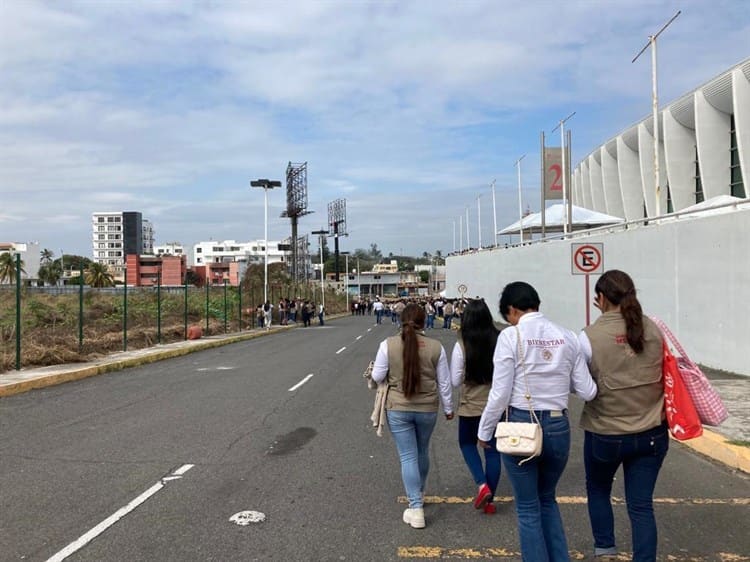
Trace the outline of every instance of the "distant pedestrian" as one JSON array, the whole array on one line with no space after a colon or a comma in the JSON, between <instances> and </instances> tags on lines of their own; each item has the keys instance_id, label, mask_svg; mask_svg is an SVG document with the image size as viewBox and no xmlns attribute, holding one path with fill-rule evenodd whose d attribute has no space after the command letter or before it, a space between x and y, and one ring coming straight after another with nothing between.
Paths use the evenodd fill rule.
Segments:
<instances>
[{"instance_id":1,"label":"distant pedestrian","mask_svg":"<svg viewBox=\"0 0 750 562\"><path fill-rule=\"evenodd\" d=\"M588 511L593 534L595 555L617 554L611 495L613 480L618 469L622 464L628 517L631 524L632 560L636 562L655 561L657 553L657 527L653 509L653 493L660 470L669 446L668 431L663 412L664 400L662 378L662 336L658 327L643 314L632 279L624 271L611 270L604 273L596 283L594 304L603 313L594 323L582 331L579 337L582 351L600 391L595 399L585 404L581 418L581 427L585 430L584 449Z\"/></svg>"},{"instance_id":2,"label":"distant pedestrian","mask_svg":"<svg viewBox=\"0 0 750 562\"><path fill-rule=\"evenodd\" d=\"M384 307L383 303L377 298L372 305L372 307L375 312L376 316L376 324L382 324L382 319Z\"/></svg>"},{"instance_id":3,"label":"distant pedestrian","mask_svg":"<svg viewBox=\"0 0 750 562\"><path fill-rule=\"evenodd\" d=\"M454 313L453 304L448 300L443 307L443 329L447 329L450 330Z\"/></svg>"},{"instance_id":4,"label":"distant pedestrian","mask_svg":"<svg viewBox=\"0 0 750 562\"><path fill-rule=\"evenodd\" d=\"M264 308L262 303L261 302L256 309L256 314L257 324L258 328L262 328L264 327L265 317Z\"/></svg>"},{"instance_id":5,"label":"distant pedestrian","mask_svg":"<svg viewBox=\"0 0 750 562\"><path fill-rule=\"evenodd\" d=\"M382 340L377 352L371 378L378 383L387 380L389 388L386 400L386 416L400 459L402 479L408 500L408 508L403 512L402 521L414 528L425 528L424 503L424 492L430 466L429 455L429 442L437 420L437 414L440 402L446 419L453 419L452 393L449 368L445 351L439 341L424 336L425 313L421 307L410 303L403 312L401 334Z\"/></svg>"},{"instance_id":6,"label":"distant pedestrian","mask_svg":"<svg viewBox=\"0 0 750 562\"><path fill-rule=\"evenodd\" d=\"M500 454L496 448L494 436L489 442L489 448L480 449L484 451L484 466L477 447L477 434L482 412L487 403L493 376L493 356L499 332L495 326L491 313L483 299L468 302L464 315L464 319L457 342L454 346L450 362L452 387L460 389L458 437L461 452L478 489L473 505L477 509L483 509L485 514L494 514L496 510L493 501L501 474Z\"/></svg>"},{"instance_id":7,"label":"distant pedestrian","mask_svg":"<svg viewBox=\"0 0 750 562\"><path fill-rule=\"evenodd\" d=\"M321 303L319 306L318 311L318 315L319 325L322 326L324 325L324 316L325 312L324 305Z\"/></svg>"},{"instance_id":8,"label":"distant pedestrian","mask_svg":"<svg viewBox=\"0 0 750 562\"><path fill-rule=\"evenodd\" d=\"M273 305L267 299L263 306L264 316L264 326L267 330L271 328L272 322L272 315Z\"/></svg>"},{"instance_id":9,"label":"distant pedestrian","mask_svg":"<svg viewBox=\"0 0 750 562\"><path fill-rule=\"evenodd\" d=\"M425 310L427 318L426 325L426 329L434 329L434 323L436 312L436 310L431 300L428 300L425 304Z\"/></svg>"}]
</instances>

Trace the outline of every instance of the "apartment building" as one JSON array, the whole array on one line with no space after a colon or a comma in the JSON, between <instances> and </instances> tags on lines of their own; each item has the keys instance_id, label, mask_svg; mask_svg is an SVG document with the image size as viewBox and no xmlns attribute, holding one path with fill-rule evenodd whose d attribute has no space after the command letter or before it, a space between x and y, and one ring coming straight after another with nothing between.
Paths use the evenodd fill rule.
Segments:
<instances>
[{"instance_id":1,"label":"apartment building","mask_svg":"<svg viewBox=\"0 0 750 562\"><path fill-rule=\"evenodd\" d=\"M163 255L159 256L130 254L126 256L127 272L127 284L131 286L155 286L159 284L163 286L178 286L184 283L186 271L186 256L179 256Z\"/></svg>"},{"instance_id":2,"label":"apartment building","mask_svg":"<svg viewBox=\"0 0 750 562\"><path fill-rule=\"evenodd\" d=\"M117 212L98 212L92 213L92 232L93 260L107 266L116 279L123 280L126 257L129 253L139 255L153 253L154 241L154 229L150 221L142 219L142 213L133 211L129 212L115 211Z\"/></svg>"},{"instance_id":3,"label":"apartment building","mask_svg":"<svg viewBox=\"0 0 750 562\"><path fill-rule=\"evenodd\" d=\"M10 242L6 243L0 242L0 254L6 253L10 253L11 255L20 254L23 265L23 270L21 274L22 280L37 279L40 266L40 246L38 242L19 243L15 242ZM15 278L12 282L15 283Z\"/></svg>"},{"instance_id":4,"label":"apartment building","mask_svg":"<svg viewBox=\"0 0 750 562\"><path fill-rule=\"evenodd\" d=\"M185 255L184 248L180 242L170 242L165 244L159 245L155 245L153 248L153 253L158 256L165 255L180 256Z\"/></svg>"},{"instance_id":5,"label":"apartment building","mask_svg":"<svg viewBox=\"0 0 750 562\"><path fill-rule=\"evenodd\" d=\"M265 240L259 240L244 242L239 242L231 240L223 241L206 241L195 244L193 248L193 266L202 266L219 263L244 262L248 265L257 264L262 264L265 256ZM268 241L268 264L283 262L286 263L291 257L291 251L280 241Z\"/></svg>"}]
</instances>

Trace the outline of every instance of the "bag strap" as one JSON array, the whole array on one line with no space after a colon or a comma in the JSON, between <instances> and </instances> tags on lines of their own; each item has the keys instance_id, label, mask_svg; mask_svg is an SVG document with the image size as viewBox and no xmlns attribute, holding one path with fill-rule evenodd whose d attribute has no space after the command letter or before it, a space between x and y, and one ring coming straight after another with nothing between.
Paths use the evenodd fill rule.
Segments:
<instances>
[{"instance_id":1,"label":"bag strap","mask_svg":"<svg viewBox=\"0 0 750 562\"><path fill-rule=\"evenodd\" d=\"M660 319L653 316L648 317L658 326L662 333L672 344L679 353L682 358L692 365L696 365L689 357L684 349L676 337L665 323Z\"/></svg>"},{"instance_id":2,"label":"bag strap","mask_svg":"<svg viewBox=\"0 0 750 562\"><path fill-rule=\"evenodd\" d=\"M539 425L541 425L536 415L532 405L532 399L526 374L525 357L522 346L520 329L515 324L515 328L517 336L517 349L521 364L526 392L525 397L529 405L530 421ZM508 419L509 409L509 403L506 407L505 414L506 420Z\"/></svg>"}]
</instances>

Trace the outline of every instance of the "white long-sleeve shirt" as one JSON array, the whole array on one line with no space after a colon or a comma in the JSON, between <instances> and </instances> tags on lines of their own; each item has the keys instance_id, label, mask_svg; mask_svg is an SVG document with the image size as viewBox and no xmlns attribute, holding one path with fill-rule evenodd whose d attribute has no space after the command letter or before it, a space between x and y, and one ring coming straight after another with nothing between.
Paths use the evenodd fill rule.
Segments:
<instances>
[{"instance_id":1,"label":"white long-sleeve shirt","mask_svg":"<svg viewBox=\"0 0 750 562\"><path fill-rule=\"evenodd\" d=\"M465 359L461 345L457 341L452 351L450 364L451 382L452 387L457 388L461 386L464 380L465 366Z\"/></svg>"},{"instance_id":2,"label":"white long-sleeve shirt","mask_svg":"<svg viewBox=\"0 0 750 562\"><path fill-rule=\"evenodd\" d=\"M436 370L438 389L441 403L445 414L449 414L453 413L452 400L451 375L445 350L441 344L441 351ZM387 340L383 340L380 344L377 352L372 372L372 379L377 383L384 381L387 377L389 366Z\"/></svg>"},{"instance_id":3,"label":"white long-sleeve shirt","mask_svg":"<svg viewBox=\"0 0 750 562\"><path fill-rule=\"evenodd\" d=\"M516 328L507 328L500 333L493 358L494 368L492 385L487 404L480 421L478 438L487 442L494 436L495 426L508 405L528 411L529 405L526 399L526 383L524 379L524 370L518 350L518 335L520 331L522 352L524 358L526 377L534 410L562 410L567 408L569 395L571 391L587 402L596 396L597 388L581 352L578 339L574 333L550 321L540 312L525 313L520 319Z\"/></svg>"}]
</instances>

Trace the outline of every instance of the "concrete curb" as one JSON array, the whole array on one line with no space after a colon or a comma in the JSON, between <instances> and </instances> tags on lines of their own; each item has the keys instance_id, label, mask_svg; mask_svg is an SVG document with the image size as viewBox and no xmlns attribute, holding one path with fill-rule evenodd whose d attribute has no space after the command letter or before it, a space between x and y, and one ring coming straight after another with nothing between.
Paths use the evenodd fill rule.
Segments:
<instances>
[{"instance_id":1,"label":"concrete curb","mask_svg":"<svg viewBox=\"0 0 750 562\"><path fill-rule=\"evenodd\" d=\"M678 442L712 459L720 462L730 467L741 471L750 474L750 448L731 444L725 437L704 428L703 435L700 437L686 441Z\"/></svg>"}]
</instances>

